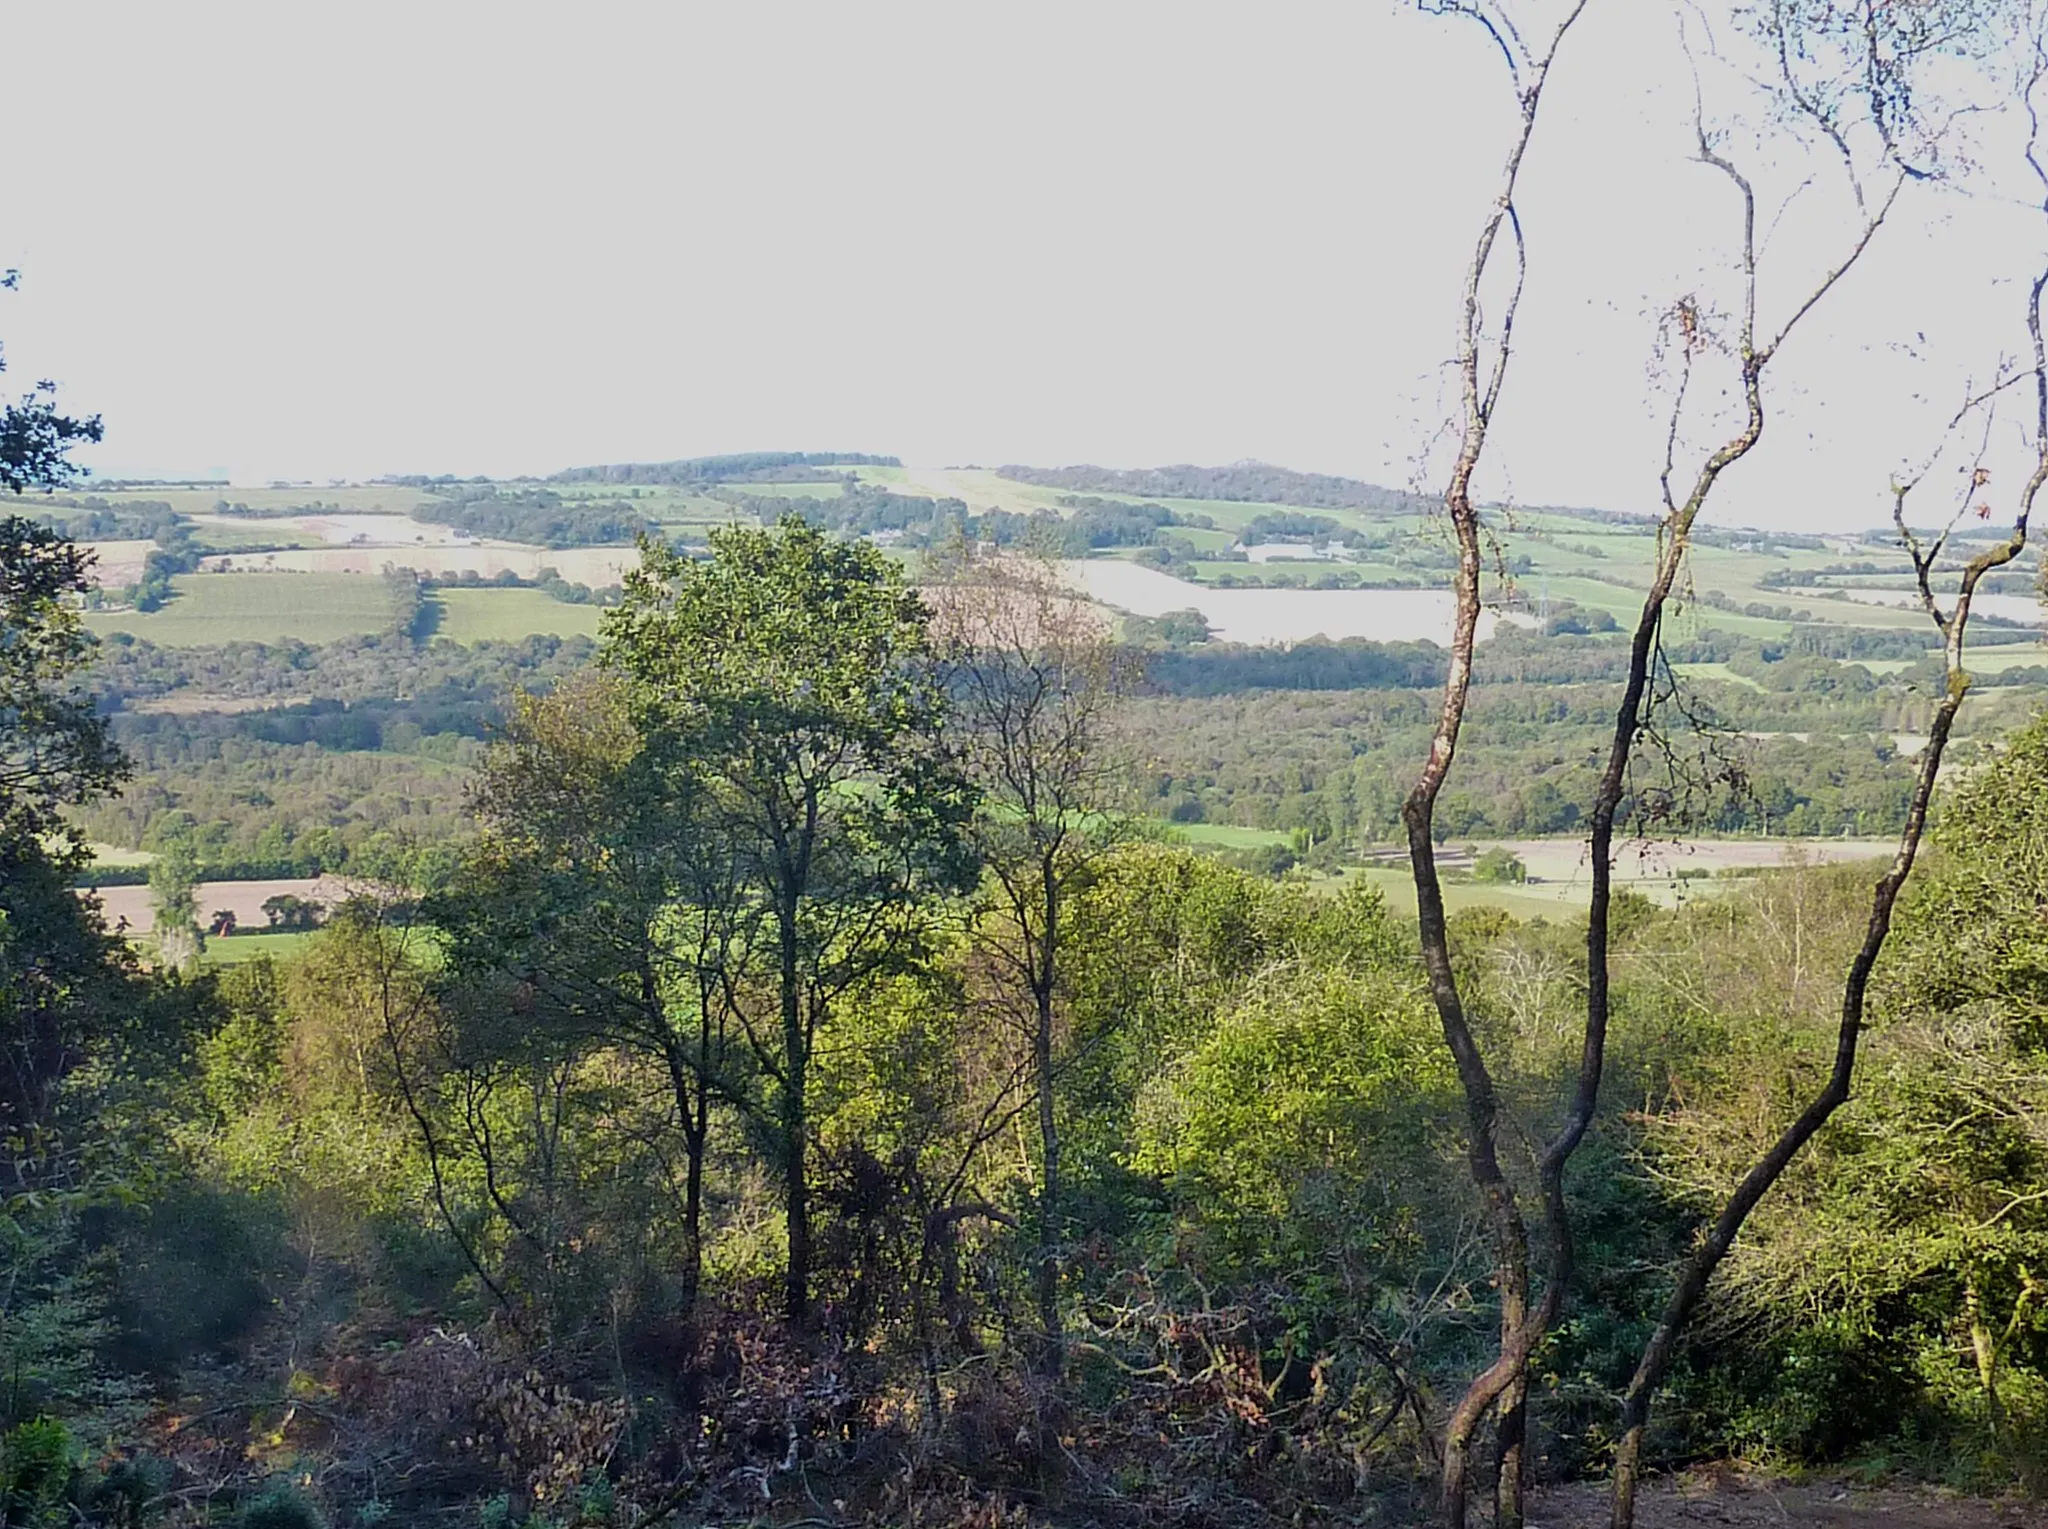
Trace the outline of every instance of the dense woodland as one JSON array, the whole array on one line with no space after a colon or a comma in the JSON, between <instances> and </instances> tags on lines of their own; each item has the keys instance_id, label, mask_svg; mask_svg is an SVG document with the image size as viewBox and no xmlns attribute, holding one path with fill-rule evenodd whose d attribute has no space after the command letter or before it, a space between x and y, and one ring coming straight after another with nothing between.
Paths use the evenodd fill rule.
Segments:
<instances>
[{"instance_id":1,"label":"dense woodland","mask_svg":"<svg viewBox=\"0 0 2048 1529\"><path fill-rule=\"evenodd\" d=\"M522 688L544 692L591 663L596 649L581 637L458 646L399 614L387 634L322 645L165 648L119 635L102 647L89 684L141 777L123 793L80 806L73 817L98 843L151 849L163 814L183 814L211 826L203 858L211 874L272 865L345 870L353 853L384 854L395 839L440 843L472 837L475 821L460 809L466 774L507 723L509 699ZM1444 655L1434 645L1352 641L1273 648L1210 643L1122 649L1133 678L1121 715L1136 808L1162 820L1300 832L1336 864L1398 837L1397 808L1427 731ZM1737 679L1686 679L1691 750L1738 764L1749 788L1702 794L1691 827L1724 833L1887 834L1899 828L1911 766L1893 737L1917 728L1938 669L1915 639L1889 644L1887 634L1815 629L1778 643L1706 633L1669 649L1672 663L1724 664ZM1465 778L1439 818L1447 839L1484 838L1571 831L1579 819L1588 764L1621 679L1625 650L1609 638L1509 630L1489 645L1489 670L1476 698ZM2021 699L2048 677L2024 664L1989 674L1972 726L2004 726L2000 690ZM1889 653L1894 645L1917 664L1879 679L1854 662L1818 650Z\"/></svg>"},{"instance_id":2,"label":"dense woodland","mask_svg":"<svg viewBox=\"0 0 2048 1529\"><path fill-rule=\"evenodd\" d=\"M6 1485L25 1522L379 1521L602 1523L816 1502L836 1521L1241 1523L1402 1513L1426 1496L1438 1411L1490 1342L1489 1258L1461 1163L1456 1094L1407 924L1363 887L1332 895L1164 843L1127 809L1153 791L1150 734L1184 734L1228 706L1333 704L1331 739L1418 725L1437 668L1417 652L1408 688L1144 694L1133 655L1025 563L972 565L930 606L873 549L804 526L719 532L708 562L653 552L596 644L410 648L420 737L460 737L441 800L482 827L442 854L393 831L381 870L297 955L212 971L140 965L67 889L66 806L156 817L175 747L204 747L221 793L157 816L158 845L229 855L235 803L266 757L339 772L406 761L318 736L322 716L376 718L393 637L320 653L87 650L58 595L79 576L64 542L9 521L9 628L43 656L7 680L56 765L11 792L0 989L9 1008ZM2035 1277L2048 1229L2034 1196L2048 1078L2034 1022L2048 727L2028 726L1952 795L1882 975L1867 1090L1754 1224L1669 1387L1651 1457L1882 1458L1972 1486L2032 1478L2048 1383ZM1617 917L1614 1077L1576 1193L1582 1226L1575 1319L1546 1344L1534 1426L1545 1475L1597 1470L1614 1432L1614 1397L1693 1229L1828 1049L1828 995L1860 926L1868 871L1770 875L1672 913L1630 900ZM1581 934L1480 910L1454 919L1455 950L1520 1136L1539 1139L1561 1105ZM135 700L185 677L283 696L311 661L349 706L102 722L91 687ZM1870 704L1830 659L1762 654L1831 681L1782 687L1830 706ZM1595 663L1588 639L1531 637L1530 663ZM374 779L328 777L335 798L374 803ZM1528 684L1500 687L1502 747ZM1878 767L1873 804L1829 809L1896 817Z\"/></svg>"}]
</instances>

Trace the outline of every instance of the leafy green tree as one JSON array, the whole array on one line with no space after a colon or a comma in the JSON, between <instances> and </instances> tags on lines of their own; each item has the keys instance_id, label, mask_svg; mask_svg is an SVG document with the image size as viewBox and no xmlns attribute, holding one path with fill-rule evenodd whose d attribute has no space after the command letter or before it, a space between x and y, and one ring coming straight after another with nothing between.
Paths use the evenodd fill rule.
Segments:
<instances>
[{"instance_id":1,"label":"leafy green tree","mask_svg":"<svg viewBox=\"0 0 2048 1529\"><path fill-rule=\"evenodd\" d=\"M163 959L172 967L183 967L195 959L204 945L197 922L198 906L195 892L201 875L197 844L189 829L159 835L148 872L156 941Z\"/></svg>"},{"instance_id":2,"label":"leafy green tree","mask_svg":"<svg viewBox=\"0 0 2048 1529\"><path fill-rule=\"evenodd\" d=\"M735 995L748 981L763 918L758 901L743 897L730 841L701 820L692 780L656 770L633 725L626 685L615 675L596 670L544 696L519 698L505 740L483 765L475 800L489 831L458 890L436 903L435 916L449 934L446 985L465 1058L488 1062L519 1058L542 1035L564 1056L612 1055L642 1059L672 1096L660 1134L680 1134L683 1164L678 1308L691 1315L701 1283L707 1162L717 1105L752 1105L751 1077L734 1034Z\"/></svg>"},{"instance_id":3,"label":"leafy green tree","mask_svg":"<svg viewBox=\"0 0 2048 1529\"><path fill-rule=\"evenodd\" d=\"M1507 848L1496 846L1485 851L1476 857L1473 866L1473 876L1479 881L1500 884L1521 883L1527 880L1526 865Z\"/></svg>"},{"instance_id":4,"label":"leafy green tree","mask_svg":"<svg viewBox=\"0 0 2048 1529\"><path fill-rule=\"evenodd\" d=\"M871 544L837 542L792 518L770 532L734 527L712 532L710 561L696 563L671 550L648 546L619 607L605 618L602 661L628 682L635 721L654 767L690 781L702 800L702 826L731 845L738 883L763 916L774 1011L739 1010L749 1046L766 1077L788 1222L787 1314L800 1322L808 1313L812 1255L807 1157L814 1044L840 994L873 974L913 961L923 945L933 895L965 890L975 870L963 836L973 796L942 741L944 698L932 669L927 609Z\"/></svg>"},{"instance_id":5,"label":"leafy green tree","mask_svg":"<svg viewBox=\"0 0 2048 1529\"><path fill-rule=\"evenodd\" d=\"M96 644L69 601L89 588L90 554L53 532L18 516L0 517L0 695L0 832L12 836L61 836L75 848L60 813L112 788L128 770L82 681Z\"/></svg>"}]
</instances>

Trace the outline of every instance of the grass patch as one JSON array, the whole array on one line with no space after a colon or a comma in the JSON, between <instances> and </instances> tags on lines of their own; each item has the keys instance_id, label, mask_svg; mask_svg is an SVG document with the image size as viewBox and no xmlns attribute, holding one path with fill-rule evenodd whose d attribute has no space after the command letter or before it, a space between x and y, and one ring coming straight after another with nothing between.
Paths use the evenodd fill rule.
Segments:
<instances>
[{"instance_id":1,"label":"grass patch","mask_svg":"<svg viewBox=\"0 0 2048 1529\"><path fill-rule=\"evenodd\" d=\"M466 589L445 587L433 591L429 597L439 613L432 635L466 645L486 641L518 641L535 634L596 636L600 613L599 606L568 604L535 589Z\"/></svg>"},{"instance_id":2,"label":"grass patch","mask_svg":"<svg viewBox=\"0 0 2048 1529\"><path fill-rule=\"evenodd\" d=\"M1544 918L1554 921L1583 913L1588 894L1582 887L1576 897L1504 884L1456 881L1443 883L1445 905L1450 912L1477 906L1501 908L1519 919ZM1348 868L1342 877L1328 880L1332 887L1342 887L1358 877L1380 890L1390 908L1412 917L1417 906L1411 874L1406 868L1378 867Z\"/></svg>"},{"instance_id":3,"label":"grass patch","mask_svg":"<svg viewBox=\"0 0 2048 1529\"><path fill-rule=\"evenodd\" d=\"M1701 663L1676 663L1669 665L1673 672L1686 678L1718 681L1760 692L1766 688L1753 679L1735 672L1725 663L1705 662Z\"/></svg>"},{"instance_id":4,"label":"grass patch","mask_svg":"<svg viewBox=\"0 0 2048 1529\"><path fill-rule=\"evenodd\" d=\"M803 499L834 499L842 497L844 486L836 482L823 483L807 482L782 483L768 482L750 482L729 485L737 491L752 496Z\"/></svg>"},{"instance_id":5,"label":"grass patch","mask_svg":"<svg viewBox=\"0 0 2048 1529\"><path fill-rule=\"evenodd\" d=\"M1231 849L1246 849L1274 845L1285 845L1291 842L1291 836L1285 831L1256 829L1224 824L1198 823L1169 823L1164 825L1169 838L1192 844Z\"/></svg>"},{"instance_id":6,"label":"grass patch","mask_svg":"<svg viewBox=\"0 0 2048 1529\"><path fill-rule=\"evenodd\" d=\"M128 867L145 866L153 862L155 857L152 853L137 849L129 849L95 842L88 845L94 865L105 867Z\"/></svg>"},{"instance_id":7,"label":"grass patch","mask_svg":"<svg viewBox=\"0 0 2048 1529\"><path fill-rule=\"evenodd\" d=\"M206 553L232 553L254 548L272 548L277 547L308 548L326 545L319 536L282 521L252 520L241 524L210 523L194 527L194 540Z\"/></svg>"},{"instance_id":8,"label":"grass patch","mask_svg":"<svg viewBox=\"0 0 2048 1529\"><path fill-rule=\"evenodd\" d=\"M1989 674L2016 667L2048 666L2048 649L2037 646L2016 644L1996 647L1972 647L1966 654L1965 667L1974 673Z\"/></svg>"},{"instance_id":9,"label":"grass patch","mask_svg":"<svg viewBox=\"0 0 2048 1529\"><path fill-rule=\"evenodd\" d=\"M174 598L161 609L147 614L134 611L87 612L86 623L98 635L125 632L163 646L197 646L240 641L276 644L290 640L318 644L387 630L395 616L394 602L385 581L374 575L291 573L184 574L173 579Z\"/></svg>"},{"instance_id":10,"label":"grass patch","mask_svg":"<svg viewBox=\"0 0 2048 1529\"><path fill-rule=\"evenodd\" d=\"M249 934L208 938L202 958L203 966L216 967L238 964L265 956L282 959L297 953L313 935L307 931Z\"/></svg>"}]
</instances>

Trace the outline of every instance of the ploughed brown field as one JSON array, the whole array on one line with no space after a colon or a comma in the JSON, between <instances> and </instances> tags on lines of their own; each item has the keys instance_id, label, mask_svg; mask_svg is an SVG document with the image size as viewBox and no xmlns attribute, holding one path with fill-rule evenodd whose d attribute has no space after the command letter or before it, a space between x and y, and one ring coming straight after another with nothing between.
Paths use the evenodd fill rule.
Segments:
<instances>
[{"instance_id":1,"label":"ploughed brown field","mask_svg":"<svg viewBox=\"0 0 2048 1529\"><path fill-rule=\"evenodd\" d=\"M273 896L290 895L325 903L330 909L349 895L354 884L332 876L316 878L205 882L196 888L196 908L203 927L217 910L231 910L242 928L262 929L268 923L261 904ZM117 886L98 890L109 924L119 927L125 919L127 933L144 934L153 929L154 918L148 886Z\"/></svg>"}]
</instances>

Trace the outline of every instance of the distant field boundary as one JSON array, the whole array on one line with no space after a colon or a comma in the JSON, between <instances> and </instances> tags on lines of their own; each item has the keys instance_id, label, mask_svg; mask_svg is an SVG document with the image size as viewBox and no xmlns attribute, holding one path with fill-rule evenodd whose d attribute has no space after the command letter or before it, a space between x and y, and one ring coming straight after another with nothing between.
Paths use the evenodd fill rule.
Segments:
<instances>
[{"instance_id":1,"label":"distant field boundary","mask_svg":"<svg viewBox=\"0 0 2048 1529\"><path fill-rule=\"evenodd\" d=\"M317 860L307 861L285 860L281 861L236 861L200 864L198 880L206 882L257 881L315 879L328 873L326 867ZM89 889L148 885L150 868L146 865L94 865L75 873L70 884L77 889Z\"/></svg>"}]
</instances>

